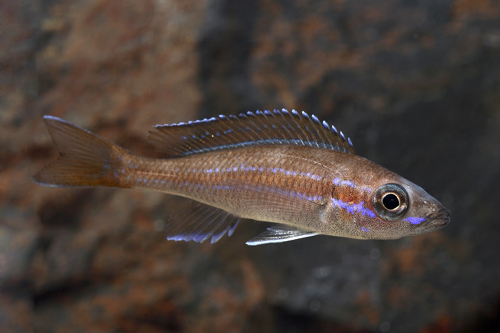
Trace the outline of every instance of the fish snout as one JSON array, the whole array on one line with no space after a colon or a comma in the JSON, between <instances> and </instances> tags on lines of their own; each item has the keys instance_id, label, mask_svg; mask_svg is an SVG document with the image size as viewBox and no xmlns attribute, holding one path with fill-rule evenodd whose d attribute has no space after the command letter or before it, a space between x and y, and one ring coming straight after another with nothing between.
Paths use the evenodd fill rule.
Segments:
<instances>
[{"instance_id":1,"label":"fish snout","mask_svg":"<svg viewBox=\"0 0 500 333\"><path fill-rule=\"evenodd\" d=\"M449 210L443 207L443 208L435 212L428 217L432 225L438 228L442 228L449 224L449 223L451 219L451 214Z\"/></svg>"}]
</instances>

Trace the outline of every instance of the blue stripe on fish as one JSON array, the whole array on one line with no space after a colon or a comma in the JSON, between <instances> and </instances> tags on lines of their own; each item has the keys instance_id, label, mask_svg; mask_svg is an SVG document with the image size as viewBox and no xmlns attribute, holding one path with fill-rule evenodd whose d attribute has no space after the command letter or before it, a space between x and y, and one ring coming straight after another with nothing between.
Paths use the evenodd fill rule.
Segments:
<instances>
[{"instance_id":1,"label":"blue stripe on fish","mask_svg":"<svg viewBox=\"0 0 500 333\"><path fill-rule=\"evenodd\" d=\"M332 198L332 201L333 205L341 208L347 210L350 214L354 214L358 212L369 217L374 218L376 217L376 214L371 210L364 207L364 203L363 201L358 204L352 203L348 203L338 199Z\"/></svg>"}]
</instances>

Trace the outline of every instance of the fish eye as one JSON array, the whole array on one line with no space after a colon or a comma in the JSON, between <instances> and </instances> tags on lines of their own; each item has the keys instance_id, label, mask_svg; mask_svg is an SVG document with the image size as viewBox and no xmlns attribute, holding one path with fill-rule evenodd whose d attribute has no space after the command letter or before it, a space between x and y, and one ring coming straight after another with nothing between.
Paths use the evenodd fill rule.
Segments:
<instances>
[{"instance_id":1,"label":"fish eye","mask_svg":"<svg viewBox=\"0 0 500 333\"><path fill-rule=\"evenodd\" d=\"M400 201L398 196L394 193L392 193L388 192L390 193L385 193L382 198L382 204L386 209L391 210L397 209L400 205Z\"/></svg>"},{"instance_id":2,"label":"fish eye","mask_svg":"<svg viewBox=\"0 0 500 333\"><path fill-rule=\"evenodd\" d=\"M372 204L374 209L378 216L388 221L392 221L400 219L408 210L408 195L405 189L401 186L397 184L385 184L374 191L372 198Z\"/></svg>"}]
</instances>

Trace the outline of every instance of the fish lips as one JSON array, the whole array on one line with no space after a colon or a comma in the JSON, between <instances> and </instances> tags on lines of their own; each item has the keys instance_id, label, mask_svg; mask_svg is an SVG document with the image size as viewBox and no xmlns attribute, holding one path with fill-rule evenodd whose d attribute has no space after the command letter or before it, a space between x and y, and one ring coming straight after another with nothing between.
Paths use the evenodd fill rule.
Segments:
<instances>
[{"instance_id":1,"label":"fish lips","mask_svg":"<svg viewBox=\"0 0 500 333\"><path fill-rule=\"evenodd\" d=\"M445 208L443 208L436 212L435 212L427 217L429 224L438 229L442 228L449 224L451 219L451 214L449 210Z\"/></svg>"}]
</instances>

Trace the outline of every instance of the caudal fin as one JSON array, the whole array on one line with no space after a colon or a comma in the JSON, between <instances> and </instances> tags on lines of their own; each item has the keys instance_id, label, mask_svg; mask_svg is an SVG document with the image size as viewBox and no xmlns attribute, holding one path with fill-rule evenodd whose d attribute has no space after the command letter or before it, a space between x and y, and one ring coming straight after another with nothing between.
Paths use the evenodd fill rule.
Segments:
<instances>
[{"instance_id":1,"label":"caudal fin","mask_svg":"<svg viewBox=\"0 0 500 333\"><path fill-rule=\"evenodd\" d=\"M121 161L120 156L128 153L123 149L106 140L99 136L59 118L45 115L44 120L52 138L59 151L60 155L58 159L45 167L33 176L33 180L40 185L51 186L78 186L82 187L97 186L120 186L117 174L121 167Z\"/></svg>"}]
</instances>

